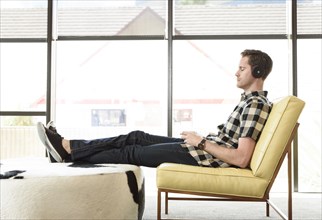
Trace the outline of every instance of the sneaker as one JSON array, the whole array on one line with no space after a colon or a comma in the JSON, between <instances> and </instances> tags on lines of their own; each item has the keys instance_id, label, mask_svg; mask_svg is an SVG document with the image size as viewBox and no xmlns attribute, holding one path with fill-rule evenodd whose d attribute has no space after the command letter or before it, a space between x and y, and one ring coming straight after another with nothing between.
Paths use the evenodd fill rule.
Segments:
<instances>
[{"instance_id":1,"label":"sneaker","mask_svg":"<svg viewBox=\"0 0 322 220\"><path fill-rule=\"evenodd\" d=\"M55 133L57 133L57 131L56 127L54 123L54 121L52 121L48 122L48 124L46 125L46 129L47 128L54 132Z\"/></svg>"},{"instance_id":2,"label":"sneaker","mask_svg":"<svg viewBox=\"0 0 322 220\"><path fill-rule=\"evenodd\" d=\"M47 149L46 150L46 157L48 157L48 161L51 163L56 163L59 161L56 161L52 155L51 155Z\"/></svg>"},{"instance_id":3,"label":"sneaker","mask_svg":"<svg viewBox=\"0 0 322 220\"><path fill-rule=\"evenodd\" d=\"M38 134L40 139L45 146L49 153L56 161L57 162L63 162L66 160L65 159L69 158L69 155L65 149L63 148L62 143L63 138L57 133L46 127L40 122L37 123Z\"/></svg>"},{"instance_id":4,"label":"sneaker","mask_svg":"<svg viewBox=\"0 0 322 220\"><path fill-rule=\"evenodd\" d=\"M56 133L57 133L57 131L56 127L54 123L54 121L50 121L46 126L46 128L47 128L51 130ZM46 157L48 157L49 162L52 163L53 163L57 162L49 152L50 151L46 150Z\"/></svg>"}]
</instances>

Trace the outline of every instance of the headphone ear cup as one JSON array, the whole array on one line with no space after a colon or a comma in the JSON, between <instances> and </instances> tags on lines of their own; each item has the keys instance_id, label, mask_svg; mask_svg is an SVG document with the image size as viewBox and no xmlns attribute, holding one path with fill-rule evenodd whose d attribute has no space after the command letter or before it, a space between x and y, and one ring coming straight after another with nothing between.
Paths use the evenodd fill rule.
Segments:
<instances>
[{"instance_id":1,"label":"headphone ear cup","mask_svg":"<svg viewBox=\"0 0 322 220\"><path fill-rule=\"evenodd\" d=\"M258 67L260 66L255 65L252 69L252 74L254 78L261 78L263 75L263 71Z\"/></svg>"}]
</instances>

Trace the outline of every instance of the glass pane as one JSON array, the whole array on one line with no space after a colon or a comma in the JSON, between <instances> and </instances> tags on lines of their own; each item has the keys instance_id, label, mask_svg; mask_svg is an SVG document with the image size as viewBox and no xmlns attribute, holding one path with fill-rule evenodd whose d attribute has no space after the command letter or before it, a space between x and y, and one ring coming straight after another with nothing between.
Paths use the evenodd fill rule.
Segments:
<instances>
[{"instance_id":1,"label":"glass pane","mask_svg":"<svg viewBox=\"0 0 322 220\"><path fill-rule=\"evenodd\" d=\"M297 8L298 16L297 14L298 20L298 34L322 34L322 1L320 0L316 0L318 1L305 1L301 4L302 3L298 4Z\"/></svg>"},{"instance_id":2,"label":"glass pane","mask_svg":"<svg viewBox=\"0 0 322 220\"><path fill-rule=\"evenodd\" d=\"M224 40L220 41L212 40L187 40L174 41L174 76L173 80L174 96L174 133L177 137L182 130L193 130L205 135L216 130L218 125L225 122L231 112L240 99L240 95L243 91L236 87L236 80L235 73L238 69L240 58L240 53L245 49L259 49L269 54L273 60L274 63L272 72L266 80L264 89L268 91L268 97L273 100L282 96L288 95L288 78L289 74L288 63L288 44L287 40L274 40L240 41Z\"/></svg>"},{"instance_id":3,"label":"glass pane","mask_svg":"<svg viewBox=\"0 0 322 220\"><path fill-rule=\"evenodd\" d=\"M66 136L70 138L94 138L115 135L137 129L156 134L166 134L167 110L167 42L163 41L92 41L72 42L57 42L57 83L56 87L57 93L56 108L57 128Z\"/></svg>"},{"instance_id":4,"label":"glass pane","mask_svg":"<svg viewBox=\"0 0 322 220\"><path fill-rule=\"evenodd\" d=\"M45 123L45 117L19 116L1 116L0 119L1 123L0 132L1 136L0 143L0 159L18 158L29 157L45 157L45 149L39 139L37 132L36 126L35 126L38 121Z\"/></svg>"},{"instance_id":5,"label":"glass pane","mask_svg":"<svg viewBox=\"0 0 322 220\"><path fill-rule=\"evenodd\" d=\"M321 48L322 48L322 39L317 39L313 40L298 40L298 92L299 98L303 99L306 103L300 119L298 152L299 158L299 191L304 192L321 192L321 133L321 76L322 70L321 66L322 54Z\"/></svg>"},{"instance_id":6,"label":"glass pane","mask_svg":"<svg viewBox=\"0 0 322 220\"><path fill-rule=\"evenodd\" d=\"M1 43L0 52L0 64L1 62L0 71L1 84L0 91L1 100L0 103L0 111L36 111L45 110L46 80L47 70L46 63L47 65L46 56L46 44L40 43Z\"/></svg>"},{"instance_id":7,"label":"glass pane","mask_svg":"<svg viewBox=\"0 0 322 220\"><path fill-rule=\"evenodd\" d=\"M1 0L0 23L0 38L47 38L47 0L7 0L3 1Z\"/></svg>"},{"instance_id":8,"label":"glass pane","mask_svg":"<svg viewBox=\"0 0 322 220\"><path fill-rule=\"evenodd\" d=\"M244 35L267 34L287 34L287 6L286 1L265 1L225 0L216 1L214 0L198 0L194 1L186 0L177 0L175 6L175 29L177 35Z\"/></svg>"},{"instance_id":9,"label":"glass pane","mask_svg":"<svg viewBox=\"0 0 322 220\"><path fill-rule=\"evenodd\" d=\"M90 0L74 1L68 1L58 0L58 36L109 36L130 35L134 36L143 35L159 35L163 36L165 32L165 19L167 2L166 0L140 1L121 1L117 0L113 1L94 1Z\"/></svg>"}]
</instances>

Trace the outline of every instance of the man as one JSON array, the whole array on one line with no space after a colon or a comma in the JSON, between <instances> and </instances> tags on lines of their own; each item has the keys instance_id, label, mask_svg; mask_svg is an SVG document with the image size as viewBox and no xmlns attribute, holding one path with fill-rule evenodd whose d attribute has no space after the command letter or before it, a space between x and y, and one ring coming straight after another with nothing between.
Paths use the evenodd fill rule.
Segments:
<instances>
[{"instance_id":1,"label":"man","mask_svg":"<svg viewBox=\"0 0 322 220\"><path fill-rule=\"evenodd\" d=\"M197 166L222 167L235 166L244 168L249 165L256 143L260 136L262 130L269 115L272 105L267 98L267 91L263 91L264 82L266 78L272 70L273 63L270 57L264 52L257 50L244 50L241 54L241 58L238 70L235 75L237 79L237 87L243 89L241 100L229 117L226 123L218 126L218 134L211 133L205 137L200 136L195 132L183 131L180 138L175 138L153 135L140 131L133 131L126 135L122 135L103 139L89 140L68 140L61 137L54 126L50 124L45 127L42 123L38 123L38 132L41 140L52 156L57 162L72 161L80 161L92 163L116 163L131 164L150 167L156 167L162 163L169 162L193 165Z\"/></svg>"}]
</instances>

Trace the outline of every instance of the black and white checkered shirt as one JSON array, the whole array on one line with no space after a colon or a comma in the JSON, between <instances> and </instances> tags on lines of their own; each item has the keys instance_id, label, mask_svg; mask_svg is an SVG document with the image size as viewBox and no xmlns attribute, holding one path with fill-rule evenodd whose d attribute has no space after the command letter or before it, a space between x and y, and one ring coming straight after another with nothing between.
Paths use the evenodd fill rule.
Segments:
<instances>
[{"instance_id":1,"label":"black and white checkered shirt","mask_svg":"<svg viewBox=\"0 0 322 220\"><path fill-rule=\"evenodd\" d=\"M267 91L258 91L254 92L250 92L241 94L241 99L239 103L229 117L226 123L218 126L218 134L211 133L205 138L210 141L224 146L228 148L238 148L238 139L244 137L249 137L256 141L258 140L262 130L268 117L272 107L272 103L267 99ZM185 144L181 145L187 148L189 152L196 160L200 166L217 167L229 167L230 165L216 158L205 151L201 150L197 147Z\"/></svg>"}]
</instances>

